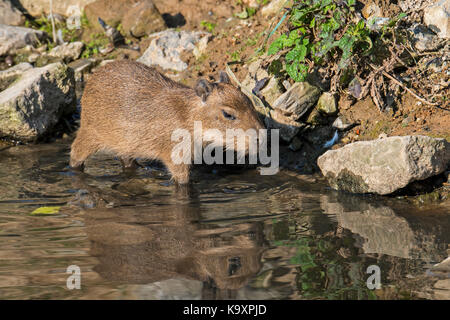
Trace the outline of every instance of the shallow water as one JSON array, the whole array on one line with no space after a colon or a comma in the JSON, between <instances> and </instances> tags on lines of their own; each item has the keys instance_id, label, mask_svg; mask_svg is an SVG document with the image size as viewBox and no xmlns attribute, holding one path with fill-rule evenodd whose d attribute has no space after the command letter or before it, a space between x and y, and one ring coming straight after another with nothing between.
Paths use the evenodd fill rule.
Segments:
<instances>
[{"instance_id":1,"label":"shallow water","mask_svg":"<svg viewBox=\"0 0 450 320\"><path fill-rule=\"evenodd\" d=\"M350 195L330 190L320 177L302 176L282 172L274 176L260 176L256 170L195 170L193 187L187 193L170 184L164 170L149 166L132 175L122 174L119 162L106 155L98 155L88 160L86 174L73 174L68 169L69 143L55 143L46 145L13 147L0 152L0 299L386 299L442 299L450 297L450 279L448 270L440 271L431 267L449 257L450 223L450 203L418 208L403 199ZM68 267L73 265L81 268L81 289L69 290L66 285ZM380 267L381 289L369 290L367 268L372 265ZM40 207L60 207L59 212L52 214L31 214Z\"/></svg>"}]
</instances>

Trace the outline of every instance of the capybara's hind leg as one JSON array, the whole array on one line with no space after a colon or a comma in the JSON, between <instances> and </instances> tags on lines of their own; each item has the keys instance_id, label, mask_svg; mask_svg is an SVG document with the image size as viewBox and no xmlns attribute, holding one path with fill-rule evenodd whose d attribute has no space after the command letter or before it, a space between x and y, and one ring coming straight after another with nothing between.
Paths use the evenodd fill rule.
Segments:
<instances>
[{"instance_id":1,"label":"capybara's hind leg","mask_svg":"<svg viewBox=\"0 0 450 320\"><path fill-rule=\"evenodd\" d=\"M84 171L84 163L87 158L92 154L98 151L98 146L92 142L92 140L85 137L82 131L79 131L76 138L72 144L71 148L70 159L70 167L75 170Z\"/></svg>"}]
</instances>

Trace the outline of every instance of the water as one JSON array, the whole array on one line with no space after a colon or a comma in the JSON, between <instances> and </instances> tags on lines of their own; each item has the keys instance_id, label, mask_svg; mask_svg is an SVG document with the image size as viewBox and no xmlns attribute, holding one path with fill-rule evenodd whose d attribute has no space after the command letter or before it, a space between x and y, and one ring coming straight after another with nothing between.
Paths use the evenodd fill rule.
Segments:
<instances>
[{"instance_id":1,"label":"water","mask_svg":"<svg viewBox=\"0 0 450 320\"><path fill-rule=\"evenodd\" d=\"M213 170L206 168L195 171L193 187L187 193L170 184L164 170L154 166L139 169L135 175L122 174L119 162L107 155L97 155L88 161L85 175L72 174L67 168L70 143L62 142L43 145L14 147L0 152L0 299L387 299L441 299L450 297L449 269L439 270L431 267L449 257L450 202L418 208L405 199L350 195L331 191L320 177L303 176L282 172L275 176L260 176L256 170ZM81 268L81 290L70 290L66 287L67 269L71 264ZM371 264L380 267L381 289L371 291L367 286L367 269ZM31 214L40 207L61 207L55 214Z\"/></svg>"}]
</instances>

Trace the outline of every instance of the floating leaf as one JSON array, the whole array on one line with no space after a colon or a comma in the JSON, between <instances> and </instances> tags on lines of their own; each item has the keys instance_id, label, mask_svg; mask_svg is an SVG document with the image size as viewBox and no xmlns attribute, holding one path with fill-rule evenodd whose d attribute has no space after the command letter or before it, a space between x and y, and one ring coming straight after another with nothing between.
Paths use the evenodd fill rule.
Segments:
<instances>
[{"instance_id":1,"label":"floating leaf","mask_svg":"<svg viewBox=\"0 0 450 320\"><path fill-rule=\"evenodd\" d=\"M41 207L34 210L31 214L34 215L50 215L57 214L59 211L61 207L59 206L56 206L52 207Z\"/></svg>"}]
</instances>

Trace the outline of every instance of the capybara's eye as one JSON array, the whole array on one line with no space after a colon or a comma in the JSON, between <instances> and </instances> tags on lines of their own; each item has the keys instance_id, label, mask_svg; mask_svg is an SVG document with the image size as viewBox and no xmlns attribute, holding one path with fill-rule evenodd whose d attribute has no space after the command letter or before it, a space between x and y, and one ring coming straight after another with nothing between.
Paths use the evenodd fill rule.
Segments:
<instances>
[{"instance_id":1,"label":"capybara's eye","mask_svg":"<svg viewBox=\"0 0 450 320\"><path fill-rule=\"evenodd\" d=\"M223 115L226 119L230 120L234 120L236 119L235 116L232 115L228 113L223 110L222 111Z\"/></svg>"}]
</instances>

